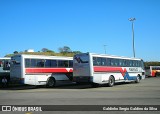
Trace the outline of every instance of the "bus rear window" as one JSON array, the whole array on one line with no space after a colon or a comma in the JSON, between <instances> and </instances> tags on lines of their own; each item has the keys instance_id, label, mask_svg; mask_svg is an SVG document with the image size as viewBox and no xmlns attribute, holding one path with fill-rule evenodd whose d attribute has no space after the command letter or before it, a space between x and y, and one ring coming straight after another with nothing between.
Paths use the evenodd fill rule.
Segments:
<instances>
[{"instance_id":1,"label":"bus rear window","mask_svg":"<svg viewBox=\"0 0 160 114\"><path fill-rule=\"evenodd\" d=\"M81 56L77 55L74 57L75 63L89 63L89 59L88 56Z\"/></svg>"}]
</instances>

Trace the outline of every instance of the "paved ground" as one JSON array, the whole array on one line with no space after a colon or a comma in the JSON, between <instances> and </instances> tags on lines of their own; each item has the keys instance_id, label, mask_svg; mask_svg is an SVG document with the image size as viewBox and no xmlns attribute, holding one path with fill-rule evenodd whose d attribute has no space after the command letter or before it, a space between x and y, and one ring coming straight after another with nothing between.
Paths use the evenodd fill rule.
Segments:
<instances>
[{"instance_id":1,"label":"paved ground","mask_svg":"<svg viewBox=\"0 0 160 114\"><path fill-rule=\"evenodd\" d=\"M107 87L104 85L97 88L93 88L92 89L90 85L80 85L70 84L58 86L54 88L46 88L42 87L36 88L34 86L12 87L5 89L0 88L0 105L160 105L160 77L155 77L157 78L147 78L139 83L137 84L133 83L121 84L117 84L113 87ZM108 113L116 113L118 112L116 111L110 112L112 111L103 112L91 111L85 112L87 111L78 111L77 113ZM128 111L130 112L119 111L118 113L129 113L134 114L132 113L137 113L137 111ZM156 113L160 113L156 111L153 112L145 111L145 114ZM65 113L62 111L54 111L55 114L56 113ZM22 113L24 114L28 112L16 112L17 114ZM50 113L54 113L53 112L42 112L42 114ZM68 111L69 112L64 112L69 114L71 113L76 113L73 111L72 112ZM32 114L37 114L40 112L32 112ZM4 113L6 112L1 112Z\"/></svg>"}]
</instances>

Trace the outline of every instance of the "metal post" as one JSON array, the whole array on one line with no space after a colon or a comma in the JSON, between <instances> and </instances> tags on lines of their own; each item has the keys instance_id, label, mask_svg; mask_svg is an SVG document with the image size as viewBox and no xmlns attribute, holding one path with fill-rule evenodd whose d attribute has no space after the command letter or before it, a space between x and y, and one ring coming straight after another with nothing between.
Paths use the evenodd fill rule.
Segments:
<instances>
[{"instance_id":1,"label":"metal post","mask_svg":"<svg viewBox=\"0 0 160 114\"><path fill-rule=\"evenodd\" d=\"M135 59L135 52L134 39L134 20L137 20L135 18L131 18L128 20L132 22L132 35L133 39L132 37L133 49L133 55Z\"/></svg>"},{"instance_id":2,"label":"metal post","mask_svg":"<svg viewBox=\"0 0 160 114\"><path fill-rule=\"evenodd\" d=\"M133 39L133 53L135 59L135 51L134 38L134 24L132 20L132 27Z\"/></svg>"},{"instance_id":3,"label":"metal post","mask_svg":"<svg viewBox=\"0 0 160 114\"><path fill-rule=\"evenodd\" d=\"M106 45L104 45L104 50L106 55Z\"/></svg>"}]
</instances>

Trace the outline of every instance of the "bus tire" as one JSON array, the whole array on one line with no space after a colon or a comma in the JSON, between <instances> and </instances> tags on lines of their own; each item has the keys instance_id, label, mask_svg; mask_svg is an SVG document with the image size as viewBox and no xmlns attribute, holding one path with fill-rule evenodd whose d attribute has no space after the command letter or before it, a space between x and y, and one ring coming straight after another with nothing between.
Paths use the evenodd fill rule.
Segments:
<instances>
[{"instance_id":1,"label":"bus tire","mask_svg":"<svg viewBox=\"0 0 160 114\"><path fill-rule=\"evenodd\" d=\"M135 83L139 83L140 82L140 78L139 74L136 78Z\"/></svg>"},{"instance_id":2,"label":"bus tire","mask_svg":"<svg viewBox=\"0 0 160 114\"><path fill-rule=\"evenodd\" d=\"M48 82L47 80L47 85L46 86L50 88L55 86L56 82L54 78L49 78Z\"/></svg>"},{"instance_id":3,"label":"bus tire","mask_svg":"<svg viewBox=\"0 0 160 114\"><path fill-rule=\"evenodd\" d=\"M114 86L115 82L115 80L113 76L110 76L108 82L108 86L110 87Z\"/></svg>"}]
</instances>

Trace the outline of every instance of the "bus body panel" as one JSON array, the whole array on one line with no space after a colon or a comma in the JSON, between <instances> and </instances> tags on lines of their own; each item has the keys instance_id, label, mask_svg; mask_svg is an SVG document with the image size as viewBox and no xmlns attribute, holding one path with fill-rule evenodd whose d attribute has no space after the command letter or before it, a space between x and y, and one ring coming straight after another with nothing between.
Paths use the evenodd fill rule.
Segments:
<instances>
[{"instance_id":1,"label":"bus body panel","mask_svg":"<svg viewBox=\"0 0 160 114\"><path fill-rule=\"evenodd\" d=\"M17 57L12 58L14 57L11 57L11 65L10 74L11 82L14 83L19 83L23 84L24 83L24 79L22 69L23 65L22 67L23 63L20 61L22 60L21 56L15 56Z\"/></svg>"},{"instance_id":2,"label":"bus body panel","mask_svg":"<svg viewBox=\"0 0 160 114\"><path fill-rule=\"evenodd\" d=\"M155 77L160 74L160 66L147 66L149 67L145 67L146 75L147 76Z\"/></svg>"},{"instance_id":3,"label":"bus body panel","mask_svg":"<svg viewBox=\"0 0 160 114\"><path fill-rule=\"evenodd\" d=\"M24 80L24 84L33 85L38 85L36 84L37 78L36 77L38 76L34 75L25 75L24 78L25 76Z\"/></svg>"},{"instance_id":4,"label":"bus body panel","mask_svg":"<svg viewBox=\"0 0 160 114\"><path fill-rule=\"evenodd\" d=\"M141 67L139 67L137 66L142 64L142 62L140 59L119 57L102 55L97 54L86 53L82 54L78 54L74 56L73 65L73 78L75 82L87 82L103 84L108 83L110 76L113 76L116 82L125 81L135 81L137 78L137 76L140 76L142 80L143 79L145 78L144 71ZM114 59L120 61L131 61L134 66L135 63L135 66L133 67L123 67L111 65L107 65L108 60L106 59ZM84 62L83 58L89 58L89 61L88 59L84 59L87 60ZM96 60L96 59L98 60L99 59L98 63Z\"/></svg>"},{"instance_id":5,"label":"bus body panel","mask_svg":"<svg viewBox=\"0 0 160 114\"><path fill-rule=\"evenodd\" d=\"M60 81L68 80L66 81L70 80L71 82L72 76L73 68L69 67L69 63L71 63L70 61L74 60L71 58L73 57L63 57L49 56L31 55L17 55L12 57L12 62L13 62L11 66L11 74L12 82L15 82L17 80L23 84L34 85L46 85L49 78L52 77L57 81L62 80ZM66 64L66 60L68 63L67 62L68 67L62 66L63 67L53 66L55 67L50 66L48 66L52 64L59 65L57 64L62 65L59 63L63 63L60 61L64 61L65 66ZM39 65L40 62L41 64L43 59L43 66L39 66ZM53 63L56 62L58 63ZM38 66L34 66L37 65L38 65ZM48 64L47 62L48 60Z\"/></svg>"},{"instance_id":6,"label":"bus body panel","mask_svg":"<svg viewBox=\"0 0 160 114\"><path fill-rule=\"evenodd\" d=\"M90 62L91 62L89 57L90 57L87 53L84 57L84 55L80 56L82 55L80 54L74 57L74 62L73 66L74 64L73 68L74 67L73 71L73 75L75 76L73 79L73 81L80 82L90 82L90 80L92 80L93 75L92 70L93 72L93 68L91 67L90 66Z\"/></svg>"},{"instance_id":7,"label":"bus body panel","mask_svg":"<svg viewBox=\"0 0 160 114\"><path fill-rule=\"evenodd\" d=\"M104 70L99 70L99 73L96 66L95 68L94 66L94 69L96 69L94 73L93 80L93 82L98 83L104 83L108 82L110 76L114 76L115 80L115 81L130 80L136 80L136 77L139 75L143 75L139 72L141 72L141 69L140 68L136 68L137 72L133 71L134 70L130 71L132 69L136 69L134 68L122 68L124 67L120 68L118 68L114 67L116 68L105 67L101 68Z\"/></svg>"}]
</instances>

